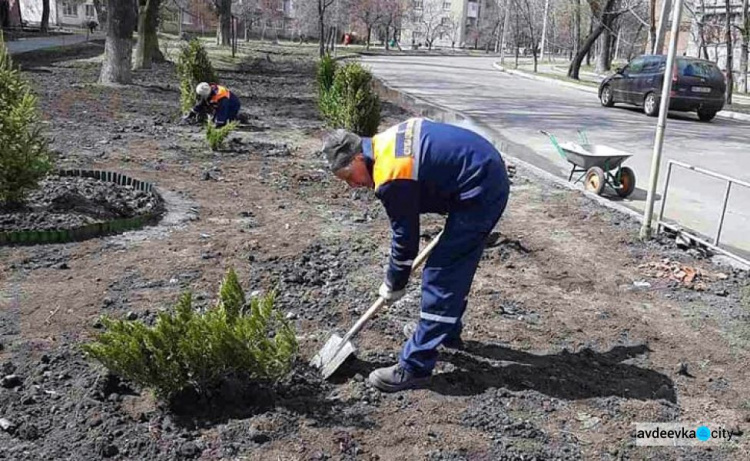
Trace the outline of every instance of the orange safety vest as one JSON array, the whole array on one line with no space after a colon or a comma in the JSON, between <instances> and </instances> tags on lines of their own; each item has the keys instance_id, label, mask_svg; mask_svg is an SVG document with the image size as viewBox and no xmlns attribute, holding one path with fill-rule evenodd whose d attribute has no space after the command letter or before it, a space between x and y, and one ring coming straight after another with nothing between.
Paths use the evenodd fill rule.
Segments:
<instances>
[{"instance_id":1,"label":"orange safety vest","mask_svg":"<svg viewBox=\"0 0 750 461\"><path fill-rule=\"evenodd\" d=\"M212 104L217 104L221 100L230 97L230 92L226 87L219 85L211 85L216 89L216 93L210 98L209 102Z\"/></svg>"},{"instance_id":2,"label":"orange safety vest","mask_svg":"<svg viewBox=\"0 0 750 461\"><path fill-rule=\"evenodd\" d=\"M394 126L372 138L372 148L374 160L373 173L373 179L376 191L382 185L394 180L403 179L417 181L418 177L420 160L420 135L422 122L422 118L413 118Z\"/></svg>"}]
</instances>

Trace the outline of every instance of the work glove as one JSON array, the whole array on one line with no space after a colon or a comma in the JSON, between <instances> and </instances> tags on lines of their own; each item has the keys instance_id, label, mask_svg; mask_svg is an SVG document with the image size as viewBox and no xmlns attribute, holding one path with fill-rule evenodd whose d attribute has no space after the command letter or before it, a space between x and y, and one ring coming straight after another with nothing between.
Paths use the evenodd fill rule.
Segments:
<instances>
[{"instance_id":1,"label":"work glove","mask_svg":"<svg viewBox=\"0 0 750 461\"><path fill-rule=\"evenodd\" d=\"M379 293L380 297L384 299L387 305L390 305L394 303L404 296L406 289L392 291L384 281L379 288Z\"/></svg>"},{"instance_id":2,"label":"work glove","mask_svg":"<svg viewBox=\"0 0 750 461\"><path fill-rule=\"evenodd\" d=\"M193 118L195 116L195 112L191 111L190 111L181 118L181 122L182 124L186 124L190 122Z\"/></svg>"}]
</instances>

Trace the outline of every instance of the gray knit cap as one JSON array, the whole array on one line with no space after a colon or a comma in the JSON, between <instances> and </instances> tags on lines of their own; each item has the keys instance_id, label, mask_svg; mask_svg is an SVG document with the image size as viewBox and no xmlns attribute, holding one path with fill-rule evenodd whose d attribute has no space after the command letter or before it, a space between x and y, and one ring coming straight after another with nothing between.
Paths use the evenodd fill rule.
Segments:
<instances>
[{"instance_id":1,"label":"gray knit cap","mask_svg":"<svg viewBox=\"0 0 750 461\"><path fill-rule=\"evenodd\" d=\"M334 173L342 168L347 167L352 161L356 155L362 152L362 139L357 135L343 129L337 129L326 136L322 150L328 162L330 169Z\"/></svg>"}]
</instances>

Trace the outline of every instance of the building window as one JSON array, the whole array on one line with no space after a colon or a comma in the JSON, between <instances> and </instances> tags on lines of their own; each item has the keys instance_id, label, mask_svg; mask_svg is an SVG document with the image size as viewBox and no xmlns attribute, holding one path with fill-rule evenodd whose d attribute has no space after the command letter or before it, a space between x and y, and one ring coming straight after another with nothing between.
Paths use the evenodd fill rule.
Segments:
<instances>
[{"instance_id":1,"label":"building window","mask_svg":"<svg viewBox=\"0 0 750 461\"><path fill-rule=\"evenodd\" d=\"M78 11L77 5L71 2L63 2L63 15L66 16L73 17L77 17L78 15Z\"/></svg>"},{"instance_id":2,"label":"building window","mask_svg":"<svg viewBox=\"0 0 750 461\"><path fill-rule=\"evenodd\" d=\"M451 8L451 2L449 1L444 1L442 7L443 10L445 11L449 11Z\"/></svg>"},{"instance_id":3,"label":"building window","mask_svg":"<svg viewBox=\"0 0 750 461\"><path fill-rule=\"evenodd\" d=\"M451 18L447 17L442 17L441 20L441 25L445 26L449 26L451 23Z\"/></svg>"},{"instance_id":4,"label":"building window","mask_svg":"<svg viewBox=\"0 0 750 461\"><path fill-rule=\"evenodd\" d=\"M95 10L94 5L86 4L85 7L85 14L87 18L93 19L95 16Z\"/></svg>"},{"instance_id":5,"label":"building window","mask_svg":"<svg viewBox=\"0 0 750 461\"><path fill-rule=\"evenodd\" d=\"M182 20L182 24L185 25L192 25L193 23L193 19L191 15L189 13L185 12L181 12Z\"/></svg>"},{"instance_id":6,"label":"building window","mask_svg":"<svg viewBox=\"0 0 750 461\"><path fill-rule=\"evenodd\" d=\"M414 0L413 3L413 8L416 9L423 9L423 0Z\"/></svg>"}]
</instances>

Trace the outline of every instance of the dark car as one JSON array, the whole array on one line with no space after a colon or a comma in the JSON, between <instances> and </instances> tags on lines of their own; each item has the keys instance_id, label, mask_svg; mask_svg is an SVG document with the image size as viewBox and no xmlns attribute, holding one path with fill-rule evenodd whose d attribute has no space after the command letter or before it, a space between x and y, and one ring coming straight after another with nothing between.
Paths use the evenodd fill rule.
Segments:
<instances>
[{"instance_id":1,"label":"dark car","mask_svg":"<svg viewBox=\"0 0 750 461\"><path fill-rule=\"evenodd\" d=\"M694 58L678 57L672 83L669 109L677 111L697 111L700 121L709 121L724 107L726 84L724 76L714 62ZM617 70L615 74L604 79L599 88L599 98L602 105L610 108L616 103L625 103L642 106L647 115L654 116L658 114L666 64L666 55L645 55L634 59L626 67Z\"/></svg>"}]
</instances>

